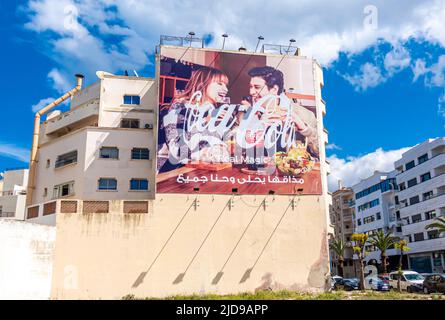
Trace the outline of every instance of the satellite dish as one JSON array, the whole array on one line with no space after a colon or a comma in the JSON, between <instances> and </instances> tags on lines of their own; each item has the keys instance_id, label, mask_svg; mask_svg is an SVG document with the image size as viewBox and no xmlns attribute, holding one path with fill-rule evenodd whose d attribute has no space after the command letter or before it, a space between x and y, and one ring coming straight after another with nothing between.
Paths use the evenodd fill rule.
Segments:
<instances>
[{"instance_id":1,"label":"satellite dish","mask_svg":"<svg viewBox=\"0 0 445 320\"><path fill-rule=\"evenodd\" d=\"M97 71L96 74L97 77L102 80L102 78L103 80L105 75L110 75L112 76L113 74L108 72L102 71Z\"/></svg>"}]
</instances>

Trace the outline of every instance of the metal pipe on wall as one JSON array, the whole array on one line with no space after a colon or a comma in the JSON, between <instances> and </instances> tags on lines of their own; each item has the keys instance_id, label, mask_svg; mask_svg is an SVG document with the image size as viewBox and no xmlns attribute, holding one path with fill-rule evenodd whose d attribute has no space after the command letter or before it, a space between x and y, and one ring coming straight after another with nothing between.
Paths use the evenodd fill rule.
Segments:
<instances>
[{"instance_id":1,"label":"metal pipe on wall","mask_svg":"<svg viewBox=\"0 0 445 320\"><path fill-rule=\"evenodd\" d=\"M35 177L37 161L38 143L40 132L40 122L41 116L45 114L53 108L57 106L81 90L84 76L80 74L75 75L77 82L76 87L66 93L62 96L57 99L40 110L36 112L34 122L34 128L33 139L30 158L30 162L28 182L26 204L28 206L32 204L33 198L33 194L35 187Z\"/></svg>"}]
</instances>

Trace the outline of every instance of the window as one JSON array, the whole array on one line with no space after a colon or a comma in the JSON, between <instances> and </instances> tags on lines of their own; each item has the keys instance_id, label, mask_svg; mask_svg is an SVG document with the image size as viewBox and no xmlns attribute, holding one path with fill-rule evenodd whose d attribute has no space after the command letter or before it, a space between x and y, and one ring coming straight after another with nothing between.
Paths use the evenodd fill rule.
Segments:
<instances>
[{"instance_id":1,"label":"window","mask_svg":"<svg viewBox=\"0 0 445 320\"><path fill-rule=\"evenodd\" d=\"M413 205L419 203L420 199L419 201L419 196L413 196L415 197L411 197L410 200L410 205Z\"/></svg>"},{"instance_id":2,"label":"window","mask_svg":"<svg viewBox=\"0 0 445 320\"><path fill-rule=\"evenodd\" d=\"M363 204L358 207L358 211L362 211L376 206L379 205L379 199L375 199L371 201Z\"/></svg>"},{"instance_id":3,"label":"window","mask_svg":"<svg viewBox=\"0 0 445 320\"><path fill-rule=\"evenodd\" d=\"M422 232L423 233L418 233L414 234L414 242L421 241L425 240L424 239L424 233Z\"/></svg>"},{"instance_id":4,"label":"window","mask_svg":"<svg viewBox=\"0 0 445 320\"><path fill-rule=\"evenodd\" d=\"M107 159L118 159L119 157L119 149L115 147L102 147L100 150L100 158Z\"/></svg>"},{"instance_id":5,"label":"window","mask_svg":"<svg viewBox=\"0 0 445 320\"><path fill-rule=\"evenodd\" d=\"M357 221L357 225L360 226L361 226L361 219L358 219Z\"/></svg>"},{"instance_id":6,"label":"window","mask_svg":"<svg viewBox=\"0 0 445 320\"><path fill-rule=\"evenodd\" d=\"M50 159L47 159L46 164L46 168L49 168L50 166Z\"/></svg>"},{"instance_id":7,"label":"window","mask_svg":"<svg viewBox=\"0 0 445 320\"><path fill-rule=\"evenodd\" d=\"M114 178L100 178L98 182L98 189L101 190L117 190L117 180Z\"/></svg>"},{"instance_id":8,"label":"window","mask_svg":"<svg viewBox=\"0 0 445 320\"><path fill-rule=\"evenodd\" d=\"M412 236L410 235L406 235L407 239L408 237L408 242L414 242L412 240Z\"/></svg>"},{"instance_id":9,"label":"window","mask_svg":"<svg viewBox=\"0 0 445 320\"><path fill-rule=\"evenodd\" d=\"M53 199L62 198L60 197L70 196L74 194L74 181L70 182L54 186L53 193Z\"/></svg>"},{"instance_id":10,"label":"window","mask_svg":"<svg viewBox=\"0 0 445 320\"><path fill-rule=\"evenodd\" d=\"M396 219L399 220L400 220L401 216L400 218L400 211L396 211Z\"/></svg>"},{"instance_id":11,"label":"window","mask_svg":"<svg viewBox=\"0 0 445 320\"><path fill-rule=\"evenodd\" d=\"M146 179L131 179L130 182L130 190L148 190L148 180Z\"/></svg>"},{"instance_id":12,"label":"window","mask_svg":"<svg viewBox=\"0 0 445 320\"><path fill-rule=\"evenodd\" d=\"M138 160L149 160L149 149L147 148L133 148L131 154L131 159Z\"/></svg>"},{"instance_id":13,"label":"window","mask_svg":"<svg viewBox=\"0 0 445 320\"><path fill-rule=\"evenodd\" d=\"M425 212L425 220L430 220L436 217L436 213L435 210L433 210L431 211Z\"/></svg>"},{"instance_id":14,"label":"window","mask_svg":"<svg viewBox=\"0 0 445 320\"><path fill-rule=\"evenodd\" d=\"M124 100L123 104L126 105L140 105L140 97L136 95L124 95L123 101Z\"/></svg>"},{"instance_id":15,"label":"window","mask_svg":"<svg viewBox=\"0 0 445 320\"><path fill-rule=\"evenodd\" d=\"M55 164L55 168L58 168L72 163L76 163L77 161L77 150L76 150L58 156Z\"/></svg>"},{"instance_id":16,"label":"window","mask_svg":"<svg viewBox=\"0 0 445 320\"><path fill-rule=\"evenodd\" d=\"M425 154L421 156L418 158L418 163L419 165L424 162L428 160L428 154Z\"/></svg>"},{"instance_id":17,"label":"window","mask_svg":"<svg viewBox=\"0 0 445 320\"><path fill-rule=\"evenodd\" d=\"M402 227L398 226L396 228L397 233L398 232L402 232Z\"/></svg>"},{"instance_id":18,"label":"window","mask_svg":"<svg viewBox=\"0 0 445 320\"><path fill-rule=\"evenodd\" d=\"M415 168L415 164L414 160L409 162L405 165L406 170L409 170L413 168L414 166Z\"/></svg>"},{"instance_id":19,"label":"window","mask_svg":"<svg viewBox=\"0 0 445 320\"><path fill-rule=\"evenodd\" d=\"M404 182L400 184L399 185L399 190L401 191L406 189L406 186Z\"/></svg>"},{"instance_id":20,"label":"window","mask_svg":"<svg viewBox=\"0 0 445 320\"><path fill-rule=\"evenodd\" d=\"M423 196L423 201L429 200L429 199L433 198L433 191L428 191L430 192L423 193L422 198Z\"/></svg>"},{"instance_id":21,"label":"window","mask_svg":"<svg viewBox=\"0 0 445 320\"><path fill-rule=\"evenodd\" d=\"M43 195L43 197L47 197L48 192L48 188L44 188Z\"/></svg>"},{"instance_id":22,"label":"window","mask_svg":"<svg viewBox=\"0 0 445 320\"><path fill-rule=\"evenodd\" d=\"M374 216L371 216L363 218L363 223L366 224L371 223L375 221L375 217Z\"/></svg>"},{"instance_id":23,"label":"window","mask_svg":"<svg viewBox=\"0 0 445 320\"><path fill-rule=\"evenodd\" d=\"M423 182L430 180L431 178L430 172L428 172L420 176L420 181Z\"/></svg>"},{"instance_id":24,"label":"window","mask_svg":"<svg viewBox=\"0 0 445 320\"><path fill-rule=\"evenodd\" d=\"M439 238L439 234L438 230L432 230L427 232L428 239L434 239Z\"/></svg>"},{"instance_id":25,"label":"window","mask_svg":"<svg viewBox=\"0 0 445 320\"><path fill-rule=\"evenodd\" d=\"M408 188L409 188L416 185L417 183L417 178L414 178L412 179L407 182Z\"/></svg>"},{"instance_id":26,"label":"window","mask_svg":"<svg viewBox=\"0 0 445 320\"><path fill-rule=\"evenodd\" d=\"M413 215L411 219L412 219L412 223L416 223L422 221L421 214L415 214L417 215Z\"/></svg>"},{"instance_id":27,"label":"window","mask_svg":"<svg viewBox=\"0 0 445 320\"><path fill-rule=\"evenodd\" d=\"M121 128L138 128L140 127L140 123L139 119L122 119L121 122Z\"/></svg>"},{"instance_id":28,"label":"window","mask_svg":"<svg viewBox=\"0 0 445 320\"><path fill-rule=\"evenodd\" d=\"M398 205L399 205L399 200L398 196L395 196L395 204Z\"/></svg>"},{"instance_id":29,"label":"window","mask_svg":"<svg viewBox=\"0 0 445 320\"><path fill-rule=\"evenodd\" d=\"M381 220L381 213L379 212L376 213L376 218L377 220Z\"/></svg>"}]
</instances>

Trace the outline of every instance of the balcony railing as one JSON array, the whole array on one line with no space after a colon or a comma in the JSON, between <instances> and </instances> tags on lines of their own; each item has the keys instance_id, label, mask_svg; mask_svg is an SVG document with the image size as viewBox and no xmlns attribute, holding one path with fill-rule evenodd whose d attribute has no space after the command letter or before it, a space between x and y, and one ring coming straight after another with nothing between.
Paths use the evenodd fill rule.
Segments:
<instances>
[{"instance_id":1,"label":"balcony railing","mask_svg":"<svg viewBox=\"0 0 445 320\"><path fill-rule=\"evenodd\" d=\"M411 170L414 168L415 168L424 164L424 163L428 163L430 160L434 159L439 156L444 155L445 153L440 153L436 155L421 163L416 165L413 167L407 170L403 170L400 172L396 174L396 176L400 176L399 175Z\"/></svg>"},{"instance_id":2,"label":"balcony railing","mask_svg":"<svg viewBox=\"0 0 445 320\"><path fill-rule=\"evenodd\" d=\"M15 212L1 212L0 214L0 218L8 218L15 217Z\"/></svg>"}]
</instances>

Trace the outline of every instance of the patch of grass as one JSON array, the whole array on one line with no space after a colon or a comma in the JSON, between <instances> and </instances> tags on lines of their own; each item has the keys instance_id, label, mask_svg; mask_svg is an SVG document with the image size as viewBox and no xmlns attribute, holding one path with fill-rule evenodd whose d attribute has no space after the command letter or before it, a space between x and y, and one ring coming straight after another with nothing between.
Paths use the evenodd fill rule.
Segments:
<instances>
[{"instance_id":1,"label":"patch of grass","mask_svg":"<svg viewBox=\"0 0 445 320\"><path fill-rule=\"evenodd\" d=\"M439 294L433 295L416 294L400 293L396 291L384 292L376 292L368 290L364 292L358 291L347 292L341 290L330 292L314 294L315 293L306 293L287 290L275 291L266 290L264 291L258 291L254 293L246 292L235 294L222 295L214 294L209 294L201 295L197 294L189 295L179 295L169 296L165 298L138 298L133 295L128 295L122 298L125 300L185 300L440 300L445 299L445 297Z\"/></svg>"}]
</instances>

